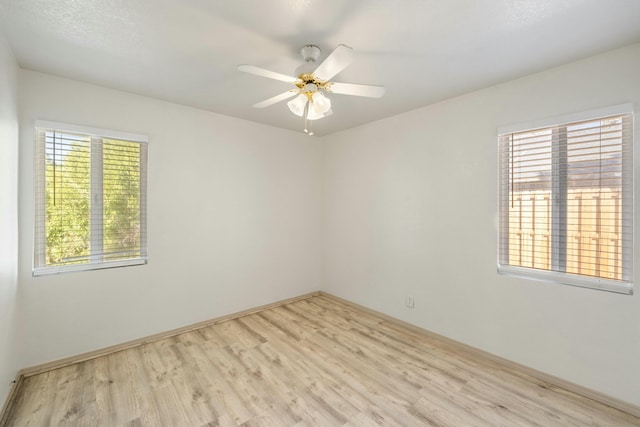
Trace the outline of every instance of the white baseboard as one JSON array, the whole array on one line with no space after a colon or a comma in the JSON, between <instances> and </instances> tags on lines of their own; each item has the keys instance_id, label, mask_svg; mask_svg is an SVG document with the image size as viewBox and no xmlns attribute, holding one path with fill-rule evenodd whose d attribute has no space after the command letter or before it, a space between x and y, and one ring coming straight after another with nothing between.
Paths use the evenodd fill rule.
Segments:
<instances>
[{"instance_id":1,"label":"white baseboard","mask_svg":"<svg viewBox=\"0 0 640 427\"><path fill-rule=\"evenodd\" d=\"M20 372L18 372L15 379L12 383L9 393L0 411L0 426L4 426L7 425L10 408L12 407L15 400L22 385L24 377Z\"/></svg>"}]
</instances>

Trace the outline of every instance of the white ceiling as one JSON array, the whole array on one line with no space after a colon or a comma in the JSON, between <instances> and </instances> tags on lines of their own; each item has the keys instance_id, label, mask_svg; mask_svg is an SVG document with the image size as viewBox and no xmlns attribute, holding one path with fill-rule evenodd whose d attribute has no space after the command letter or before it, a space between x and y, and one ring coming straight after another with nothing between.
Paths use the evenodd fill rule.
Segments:
<instances>
[{"instance_id":1,"label":"white ceiling","mask_svg":"<svg viewBox=\"0 0 640 427\"><path fill-rule=\"evenodd\" d=\"M384 85L388 89L381 100L332 94L334 114L314 123L316 134L324 135L410 110L447 98L635 42L640 41L640 0L209 0L0 0L0 29L6 35L22 67L58 75L293 130L302 130L302 119L289 112L285 102L263 109L254 109L250 105L288 90L288 84L238 72L236 65L251 64L289 75L303 62L298 52L304 44L317 44L323 51L320 61L340 43L355 48L356 61L332 81Z\"/></svg>"}]
</instances>

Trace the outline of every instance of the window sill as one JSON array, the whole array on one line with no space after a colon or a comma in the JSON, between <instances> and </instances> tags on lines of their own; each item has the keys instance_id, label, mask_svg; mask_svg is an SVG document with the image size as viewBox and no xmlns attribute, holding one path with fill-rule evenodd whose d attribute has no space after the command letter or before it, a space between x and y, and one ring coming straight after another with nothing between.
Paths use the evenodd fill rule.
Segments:
<instances>
[{"instance_id":1,"label":"window sill","mask_svg":"<svg viewBox=\"0 0 640 427\"><path fill-rule=\"evenodd\" d=\"M50 267L42 267L34 268L32 274L34 277L61 273L85 271L104 269L147 264L147 257L143 258L139 258L123 260L90 263Z\"/></svg>"},{"instance_id":2,"label":"window sill","mask_svg":"<svg viewBox=\"0 0 640 427\"><path fill-rule=\"evenodd\" d=\"M499 265L497 270L499 274L534 280L593 289L629 295L633 295L633 283L606 279L593 277L582 276L571 274L552 271L518 267L507 265Z\"/></svg>"}]
</instances>

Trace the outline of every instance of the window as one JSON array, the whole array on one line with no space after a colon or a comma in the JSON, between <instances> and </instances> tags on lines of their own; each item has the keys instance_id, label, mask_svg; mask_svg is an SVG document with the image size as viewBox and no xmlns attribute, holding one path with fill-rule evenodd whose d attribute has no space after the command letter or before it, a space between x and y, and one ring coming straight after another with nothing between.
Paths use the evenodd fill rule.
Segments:
<instances>
[{"instance_id":1,"label":"window","mask_svg":"<svg viewBox=\"0 0 640 427\"><path fill-rule=\"evenodd\" d=\"M525 130L499 130L499 229L498 272L555 282L632 294L633 232L633 179L632 150L633 146L631 105L624 105L559 119L556 126L530 127Z\"/></svg>"},{"instance_id":2,"label":"window","mask_svg":"<svg viewBox=\"0 0 640 427\"><path fill-rule=\"evenodd\" d=\"M36 156L35 179L35 226L34 275L105 268L147 263L146 233L146 182L147 140L145 136L42 121L37 121L35 132L35 150Z\"/></svg>"}]
</instances>

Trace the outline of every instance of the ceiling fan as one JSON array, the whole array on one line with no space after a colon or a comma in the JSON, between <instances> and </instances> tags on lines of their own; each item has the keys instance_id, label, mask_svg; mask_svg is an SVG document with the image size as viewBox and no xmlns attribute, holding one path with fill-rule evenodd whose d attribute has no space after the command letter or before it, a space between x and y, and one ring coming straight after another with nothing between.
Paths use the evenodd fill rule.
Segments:
<instances>
[{"instance_id":1,"label":"ceiling fan","mask_svg":"<svg viewBox=\"0 0 640 427\"><path fill-rule=\"evenodd\" d=\"M252 74L289 83L296 87L252 106L256 108L264 108L293 97L296 97L287 103L290 110L296 115L304 118L305 122L304 130L308 135L313 135L308 122L332 115L331 100L325 95L329 93L377 98L383 97L385 90L384 86L367 85L347 83L332 82L331 79L350 65L354 59L353 49L348 46L341 44L321 63L316 67L316 62L321 52L319 47L314 45L305 45L301 50L301 55L306 63L296 69L297 78L251 65L239 65L238 70Z\"/></svg>"}]
</instances>

